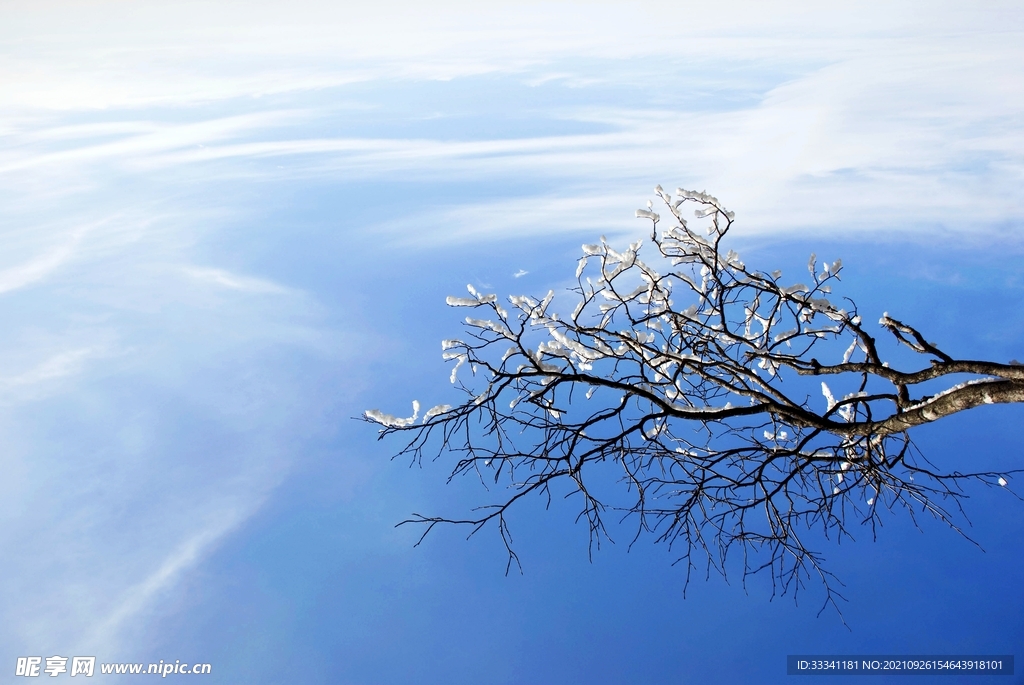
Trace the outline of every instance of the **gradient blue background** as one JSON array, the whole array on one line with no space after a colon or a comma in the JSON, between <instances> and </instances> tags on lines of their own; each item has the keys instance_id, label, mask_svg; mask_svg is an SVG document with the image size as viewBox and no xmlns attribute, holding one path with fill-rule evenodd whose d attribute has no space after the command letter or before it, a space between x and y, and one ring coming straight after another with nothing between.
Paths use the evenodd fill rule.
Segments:
<instances>
[{"instance_id":1,"label":"gradient blue background","mask_svg":"<svg viewBox=\"0 0 1024 685\"><path fill-rule=\"evenodd\" d=\"M656 183L710 191L738 214L733 245L750 265L802 275L809 252L845 262L842 289L871 321L885 311L917 325L954 355L999 360L1024 359L1021 180L1024 176L1024 14L1016 3L868 3L851 10L736 2L707 7L637 3L337 7L327 4L98 2L7 5L0 9L0 424L0 673L13 674L17 656L96 655L98 662L211 662L210 683L784 683L787 653L1017 654L1024 637L1024 505L1001 488L972 488L967 506L974 545L925 515L918 531L905 516L888 516L877 540L856 528L857 541L821 548L843 583L845 627L812 584L798 598L771 598L767 580L694 579L683 598L683 574L669 551L640 542L627 552L628 529L588 561L586 530L573 523L572 503L527 502L511 522L524 573L504 574L506 555L493 531L438 530L416 549L417 530L393 527L412 512L451 514L482 499L470 482L445 486L447 462L409 469L359 416L368 407L404 416L413 398L430 405L453 400L438 342L458 333L461 315L442 303L470 283L491 293L540 295L568 284L583 242L629 243L648 229L632 216ZM1022 468L1019 406L981 408L918 430L917 445L936 462L965 470ZM950 676L913 682L979 682Z\"/></svg>"}]
</instances>

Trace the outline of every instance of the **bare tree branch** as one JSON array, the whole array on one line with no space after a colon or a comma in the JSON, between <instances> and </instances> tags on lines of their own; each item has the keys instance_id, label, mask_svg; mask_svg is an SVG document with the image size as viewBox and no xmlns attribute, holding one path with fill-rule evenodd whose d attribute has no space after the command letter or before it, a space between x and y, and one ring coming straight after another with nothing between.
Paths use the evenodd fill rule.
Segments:
<instances>
[{"instance_id":1,"label":"bare tree branch","mask_svg":"<svg viewBox=\"0 0 1024 685\"><path fill-rule=\"evenodd\" d=\"M456 362L450 378L467 397L461 405L433 407L418 421L419 403L410 418L397 418L372 409L364 418L381 426L380 437L403 432L411 438L399 454L458 457L450 478L468 474L509 487L510 496L462 518L416 516L405 523L425 524L424 536L440 522L470 526L471 534L494 522L513 562L518 563L505 519L510 509L526 496L572 493L580 503L579 519L588 524L592 546L609 536L602 516L611 511L636 525L634 541L646 533L676 549L689 577L699 562L725 576L734 553L741 559L743 578L763 571L771 577L775 593L796 595L808 579L818 579L826 589L825 606L837 607L837 581L809 540L850 536L853 523L875 529L882 511L903 508L914 518L923 511L955 528L965 481L1006 486L1009 472L947 472L936 469L912 446L909 429L983 404L1024 402L1024 366L952 358L910 326L886 314L877 322L896 344L924 357L923 364L903 370L882 360L879 346L849 299L842 308L829 299L843 268L841 262L821 263L812 254L806 283L783 284L781 272L754 271L721 245L735 218L713 196L679 189L674 196L655 188L674 220L666 231L650 206L636 215L652 222L653 262L640 260L641 240L619 253L605 242L584 246L573 289L578 302L571 314L554 309L552 291L541 299L510 296L511 313L492 295L469 288L470 297L448 297L448 305L484 310L483 318L466 317L467 336L443 342L444 357ZM704 231L693 230L681 214L686 203L710 223ZM605 466L615 467L623 486L619 495L606 495ZM918 386L947 378L945 390L924 396ZM468 363L473 376L468 385L458 381L458 371Z\"/></svg>"}]
</instances>

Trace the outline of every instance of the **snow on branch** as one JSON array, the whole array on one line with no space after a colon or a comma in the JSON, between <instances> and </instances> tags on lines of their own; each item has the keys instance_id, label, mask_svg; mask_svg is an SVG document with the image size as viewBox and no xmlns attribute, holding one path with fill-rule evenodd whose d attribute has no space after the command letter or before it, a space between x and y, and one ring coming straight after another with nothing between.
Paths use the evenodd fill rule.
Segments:
<instances>
[{"instance_id":1,"label":"snow on branch","mask_svg":"<svg viewBox=\"0 0 1024 685\"><path fill-rule=\"evenodd\" d=\"M442 342L444 359L455 362L450 381L468 363L474 376L457 387L463 402L436 406L417 424L418 402L411 418L397 418L372 409L364 418L383 427L381 435L404 432L412 439L401 452L419 461L425 453L453 456L452 477L472 473L509 494L464 518L416 517L429 531L438 523L496 527L514 561L506 516L523 497L533 495L574 497L595 546L608 538L604 515L610 511L676 552L688 576L700 558L724 573L732 554L743 561L745 574L768 572L778 593L795 595L809 578L821 580L827 605L838 606L836 585L820 554L805 547L802 532L812 530L841 539L858 523L874 529L887 511L923 509L956 528L963 483L1007 486L1009 474L984 471L939 472L916 451L908 433L913 427L986 404L1024 402L1024 365L954 359L912 327L884 313L876 328L868 327L849 298L840 308L833 293L844 268L841 260L821 261L813 253L807 263L810 280L784 281L782 270L757 271L726 245L736 216L708 193L677 189L673 196L658 186L654 193L667 208L667 222L649 204L635 215L651 223L649 238L618 249L604 240L583 245L569 297L511 295L507 312L495 296L467 287L471 297L448 297L449 306L490 309L494 318L466 317L466 336ZM874 337L881 329L885 345L906 347L928 358L909 368L883 359L888 349ZM617 468L623 487L609 496L607 465ZM917 387L949 378L946 388L926 396ZM689 206L706 227L692 229L684 215Z\"/></svg>"}]
</instances>

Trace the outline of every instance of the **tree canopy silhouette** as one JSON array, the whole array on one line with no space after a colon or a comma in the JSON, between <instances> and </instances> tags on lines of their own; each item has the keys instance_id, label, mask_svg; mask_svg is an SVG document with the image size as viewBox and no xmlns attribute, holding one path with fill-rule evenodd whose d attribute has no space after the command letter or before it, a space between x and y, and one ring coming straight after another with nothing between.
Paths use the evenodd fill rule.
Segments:
<instances>
[{"instance_id":1,"label":"tree canopy silhouette","mask_svg":"<svg viewBox=\"0 0 1024 685\"><path fill-rule=\"evenodd\" d=\"M409 439L398 455L456 457L450 478L472 474L504 494L462 517L412 515L428 532L441 522L471 527L471 534L492 523L500 533L512 562L519 563L507 528L509 510L528 495L574 495L593 546L608 536L604 517L611 513L632 522L636 534L669 544L686 567L686 583L698 563L726 575L732 555L742 558L742 575L769 573L776 593L797 593L808 578L819 577L827 591L825 606L837 604L835 578L810 540L850 536L853 524L865 524L873 533L883 511L902 509L913 518L925 511L956 529L965 481L1005 487L1011 472L960 472L936 468L914 446L909 432L916 427L984 404L1024 402L1024 365L953 358L913 327L887 314L869 326L851 300L836 301L831 292L842 272L842 262L821 263L811 254L805 283L784 282L782 273L753 270L724 245L735 216L710 195L679 189L674 196L655 188L673 220L667 229L650 204L636 215L651 222L652 256L641 260L642 240L619 252L605 242L585 246L576 271L575 308L557 310L553 291L541 299L512 295L506 304L469 286L470 297L448 297L447 305L484 311L465 319L466 335L442 342L444 358L454 362L450 380L464 393L461 405L441 405L404 419L370 409L364 418L381 426L380 437L403 433ZM708 223L705 231L693 230L682 214L688 204ZM458 374L468 365L468 381Z\"/></svg>"}]
</instances>

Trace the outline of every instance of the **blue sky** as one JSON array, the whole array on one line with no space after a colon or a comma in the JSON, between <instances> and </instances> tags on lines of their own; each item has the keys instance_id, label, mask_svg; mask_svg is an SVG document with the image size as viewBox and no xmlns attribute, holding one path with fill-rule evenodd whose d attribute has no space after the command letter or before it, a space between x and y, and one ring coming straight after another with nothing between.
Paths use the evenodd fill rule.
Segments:
<instances>
[{"instance_id":1,"label":"blue sky","mask_svg":"<svg viewBox=\"0 0 1024 685\"><path fill-rule=\"evenodd\" d=\"M803 269L808 253L845 260L843 291L872 316L889 310L964 357L1022 360L1024 113L1024 13L1016 3L859 3L856 8L806 8L804 3L550 3L339 6L333 3L165 3L96 1L9 4L0 11L0 318L0 437L0 559L0 664L25 655L96 655L99 661L209 661L215 683L688 683L783 682L788 653L1012 653L1023 640L1024 507L1004 491L971 491L971 533L984 552L930 520L920 532L894 516L874 543L869 533L824 551L845 585L847 630L811 586L797 606L757 583L696 582L682 597L682 576L665 549L617 544L587 559L586 534L566 507L529 504L512 523L526 573L504 576L505 556L496 537L442 530L415 549L416 531L392 527L413 511L447 513L480 497L469 485L444 486L444 463L408 470L357 416L371 406L404 415L413 397L432 405L452 398L438 342L458 332L460 316L442 303L469 283L503 294L540 294L566 286L584 241L630 242L647 229L632 217L658 183L710 191L738 214L734 244L750 265ZM988 407L921 429L917 442L930 457L963 469L1020 467L1019 407Z\"/></svg>"}]
</instances>

